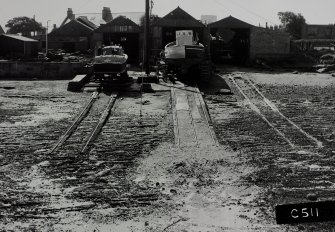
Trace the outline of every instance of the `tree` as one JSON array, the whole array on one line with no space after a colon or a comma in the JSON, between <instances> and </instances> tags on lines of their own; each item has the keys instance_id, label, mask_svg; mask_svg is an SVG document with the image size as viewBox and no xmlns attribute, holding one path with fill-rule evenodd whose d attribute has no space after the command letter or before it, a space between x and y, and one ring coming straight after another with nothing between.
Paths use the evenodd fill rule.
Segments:
<instances>
[{"instance_id":1,"label":"tree","mask_svg":"<svg viewBox=\"0 0 335 232\"><path fill-rule=\"evenodd\" d=\"M41 23L36 22L33 18L31 18L23 16L24 17L15 17L7 22L7 23L5 26L10 29L8 29L8 33L14 34L21 33L23 34L21 35L31 35L29 34L33 31L40 31L44 29L41 24Z\"/></svg>"},{"instance_id":2,"label":"tree","mask_svg":"<svg viewBox=\"0 0 335 232\"><path fill-rule=\"evenodd\" d=\"M278 12L278 16L283 26L289 34L290 34L296 39L300 39L302 36L302 29L306 22L304 17L299 13L300 14L296 14L292 12L288 11L284 12Z\"/></svg>"}]
</instances>

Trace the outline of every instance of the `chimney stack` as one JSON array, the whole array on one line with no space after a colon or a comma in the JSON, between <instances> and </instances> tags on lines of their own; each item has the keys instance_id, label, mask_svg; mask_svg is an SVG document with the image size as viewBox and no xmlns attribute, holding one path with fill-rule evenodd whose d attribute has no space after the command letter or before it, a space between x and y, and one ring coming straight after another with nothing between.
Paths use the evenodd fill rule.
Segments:
<instances>
[{"instance_id":1,"label":"chimney stack","mask_svg":"<svg viewBox=\"0 0 335 232\"><path fill-rule=\"evenodd\" d=\"M75 18L75 14L73 14L72 8L68 8L67 14L67 18L71 20L74 20Z\"/></svg>"},{"instance_id":2,"label":"chimney stack","mask_svg":"<svg viewBox=\"0 0 335 232\"><path fill-rule=\"evenodd\" d=\"M112 16L111 11L109 7L103 7L102 14L102 18L105 22L109 23L108 22L112 21L113 17Z\"/></svg>"}]
</instances>

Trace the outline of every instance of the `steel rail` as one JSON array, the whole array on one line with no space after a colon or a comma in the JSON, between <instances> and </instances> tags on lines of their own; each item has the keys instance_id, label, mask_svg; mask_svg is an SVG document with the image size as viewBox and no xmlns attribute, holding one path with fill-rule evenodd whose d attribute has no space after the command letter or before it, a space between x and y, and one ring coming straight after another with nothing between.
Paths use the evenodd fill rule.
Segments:
<instances>
[{"instance_id":1,"label":"steel rail","mask_svg":"<svg viewBox=\"0 0 335 232\"><path fill-rule=\"evenodd\" d=\"M249 83L255 90L263 99L264 102L276 113L277 113L284 119L288 122L294 127L301 133L306 137L314 142L319 148L323 147L322 142L317 139L311 135L309 134L292 121L280 112L278 108L269 100L265 97L262 93L248 77L246 77L246 78Z\"/></svg>"},{"instance_id":2,"label":"steel rail","mask_svg":"<svg viewBox=\"0 0 335 232\"><path fill-rule=\"evenodd\" d=\"M54 146L49 152L48 154L51 154L68 139L88 113L93 105L93 104L99 95L99 93L97 92L93 92L90 100L86 105L79 115L76 118L71 125L67 130L60 138Z\"/></svg>"},{"instance_id":3,"label":"steel rail","mask_svg":"<svg viewBox=\"0 0 335 232\"><path fill-rule=\"evenodd\" d=\"M206 123L210 131L210 134L213 141L216 147L218 144L217 139L212 127L212 125L208 122L211 122L211 117L210 119L209 113L207 109L205 109L205 103L202 97L201 92L200 92L198 87L196 83L195 84L197 93L195 94L194 95L199 98L201 107L204 114Z\"/></svg>"},{"instance_id":4,"label":"steel rail","mask_svg":"<svg viewBox=\"0 0 335 232\"><path fill-rule=\"evenodd\" d=\"M264 121L274 130L291 146L291 148L295 149L296 146L285 136L285 134L278 129L277 129L275 125L274 125L262 114L260 110L251 100L244 92L240 86L237 83L232 75L229 75L229 80L230 78L239 91L248 102L248 103L253 111L254 110L263 120ZM221 78L223 78L222 75Z\"/></svg>"},{"instance_id":5,"label":"steel rail","mask_svg":"<svg viewBox=\"0 0 335 232\"><path fill-rule=\"evenodd\" d=\"M171 95L172 103L172 107L173 113L172 111L174 125L175 141L175 142L179 148L180 146L180 141L179 130L179 126L177 114L176 109L176 95L175 91L173 87L171 87Z\"/></svg>"},{"instance_id":6,"label":"steel rail","mask_svg":"<svg viewBox=\"0 0 335 232\"><path fill-rule=\"evenodd\" d=\"M90 134L84 146L81 151L81 153L83 153L87 150L88 146L92 143L100 132L109 116L112 109L116 101L117 97L118 94L112 94L106 107L104 111L101 115L101 116L92 132Z\"/></svg>"}]
</instances>

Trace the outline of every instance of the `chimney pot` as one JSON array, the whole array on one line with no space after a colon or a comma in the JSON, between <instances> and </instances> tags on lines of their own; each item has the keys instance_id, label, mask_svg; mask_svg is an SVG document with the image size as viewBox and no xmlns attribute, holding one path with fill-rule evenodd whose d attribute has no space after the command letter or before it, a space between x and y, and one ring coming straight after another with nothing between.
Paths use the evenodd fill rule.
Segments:
<instances>
[{"instance_id":1,"label":"chimney pot","mask_svg":"<svg viewBox=\"0 0 335 232\"><path fill-rule=\"evenodd\" d=\"M72 8L68 8L67 15L68 19L73 20L75 19L75 14L73 14Z\"/></svg>"}]
</instances>

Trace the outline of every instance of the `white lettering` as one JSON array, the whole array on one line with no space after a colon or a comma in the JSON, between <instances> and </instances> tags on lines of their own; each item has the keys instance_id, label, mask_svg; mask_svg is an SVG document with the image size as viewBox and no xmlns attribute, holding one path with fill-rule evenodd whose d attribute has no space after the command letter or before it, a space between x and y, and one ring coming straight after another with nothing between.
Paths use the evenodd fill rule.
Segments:
<instances>
[{"instance_id":1,"label":"white lettering","mask_svg":"<svg viewBox=\"0 0 335 232\"><path fill-rule=\"evenodd\" d=\"M293 218L298 218L300 216L297 215L295 215L297 216L293 215L293 211L298 212L296 209L293 209L291 212L292 219Z\"/></svg>"},{"instance_id":2,"label":"white lettering","mask_svg":"<svg viewBox=\"0 0 335 232\"><path fill-rule=\"evenodd\" d=\"M310 215L306 212L307 210L307 208L303 208L302 210L302 214L305 214L306 216L303 215L302 217L308 217Z\"/></svg>"}]
</instances>

